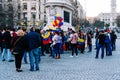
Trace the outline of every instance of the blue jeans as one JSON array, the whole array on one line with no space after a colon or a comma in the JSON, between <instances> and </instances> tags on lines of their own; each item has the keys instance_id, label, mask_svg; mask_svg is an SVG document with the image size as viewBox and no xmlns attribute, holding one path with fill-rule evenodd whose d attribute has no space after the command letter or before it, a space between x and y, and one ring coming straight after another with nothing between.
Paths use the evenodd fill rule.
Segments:
<instances>
[{"instance_id":1,"label":"blue jeans","mask_svg":"<svg viewBox=\"0 0 120 80\"><path fill-rule=\"evenodd\" d=\"M112 50L111 43L107 43L105 44L106 46L106 55L112 55Z\"/></svg>"},{"instance_id":2,"label":"blue jeans","mask_svg":"<svg viewBox=\"0 0 120 80\"><path fill-rule=\"evenodd\" d=\"M89 48L88 52L91 52L92 50L92 44L88 44L88 50Z\"/></svg>"},{"instance_id":3,"label":"blue jeans","mask_svg":"<svg viewBox=\"0 0 120 80\"><path fill-rule=\"evenodd\" d=\"M56 48L52 47L52 54L51 54L54 59L55 56L55 49Z\"/></svg>"},{"instance_id":4,"label":"blue jeans","mask_svg":"<svg viewBox=\"0 0 120 80\"><path fill-rule=\"evenodd\" d=\"M60 43L56 43L53 47L54 48L55 56L61 55L60 54Z\"/></svg>"},{"instance_id":5,"label":"blue jeans","mask_svg":"<svg viewBox=\"0 0 120 80\"><path fill-rule=\"evenodd\" d=\"M39 70L39 48L36 48L29 51L30 64L30 71L34 71L34 61L35 61L36 66L36 70ZM34 60L34 59L35 59L36 60Z\"/></svg>"},{"instance_id":6,"label":"blue jeans","mask_svg":"<svg viewBox=\"0 0 120 80\"><path fill-rule=\"evenodd\" d=\"M101 58L104 58L104 45L102 44L98 44L96 54L96 58L98 58L100 47L102 51L101 55Z\"/></svg>"},{"instance_id":7,"label":"blue jeans","mask_svg":"<svg viewBox=\"0 0 120 80\"><path fill-rule=\"evenodd\" d=\"M2 60L4 60L6 55L6 50L7 52L7 57L8 59L6 60L10 61L8 60L12 60L10 49L3 48L2 56Z\"/></svg>"},{"instance_id":8,"label":"blue jeans","mask_svg":"<svg viewBox=\"0 0 120 80\"><path fill-rule=\"evenodd\" d=\"M98 40L97 38L95 42L96 48L97 49L98 44Z\"/></svg>"},{"instance_id":9,"label":"blue jeans","mask_svg":"<svg viewBox=\"0 0 120 80\"><path fill-rule=\"evenodd\" d=\"M24 55L24 62L27 63L27 52L25 50Z\"/></svg>"},{"instance_id":10,"label":"blue jeans","mask_svg":"<svg viewBox=\"0 0 120 80\"><path fill-rule=\"evenodd\" d=\"M42 51L41 53L41 47L39 47L39 63L41 60Z\"/></svg>"},{"instance_id":11,"label":"blue jeans","mask_svg":"<svg viewBox=\"0 0 120 80\"><path fill-rule=\"evenodd\" d=\"M111 42L112 48L112 50L116 50L116 41L112 41L114 42Z\"/></svg>"},{"instance_id":12,"label":"blue jeans","mask_svg":"<svg viewBox=\"0 0 120 80\"><path fill-rule=\"evenodd\" d=\"M72 52L72 56L73 56L75 52L77 57L78 54L77 47L77 44L71 44Z\"/></svg>"}]
</instances>

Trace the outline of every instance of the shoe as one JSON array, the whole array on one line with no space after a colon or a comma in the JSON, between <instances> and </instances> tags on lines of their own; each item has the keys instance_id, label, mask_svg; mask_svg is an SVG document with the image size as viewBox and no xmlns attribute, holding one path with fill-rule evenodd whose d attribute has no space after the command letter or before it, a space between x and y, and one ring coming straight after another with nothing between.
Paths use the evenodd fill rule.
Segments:
<instances>
[{"instance_id":1,"label":"shoe","mask_svg":"<svg viewBox=\"0 0 120 80\"><path fill-rule=\"evenodd\" d=\"M1 60L4 61L5 61L5 59Z\"/></svg>"},{"instance_id":2,"label":"shoe","mask_svg":"<svg viewBox=\"0 0 120 80\"><path fill-rule=\"evenodd\" d=\"M112 56L112 54L108 54L108 56Z\"/></svg>"},{"instance_id":3,"label":"shoe","mask_svg":"<svg viewBox=\"0 0 120 80\"><path fill-rule=\"evenodd\" d=\"M69 56L72 57L74 56Z\"/></svg>"},{"instance_id":4,"label":"shoe","mask_svg":"<svg viewBox=\"0 0 120 80\"><path fill-rule=\"evenodd\" d=\"M32 69L30 69L30 71L35 71Z\"/></svg>"},{"instance_id":5,"label":"shoe","mask_svg":"<svg viewBox=\"0 0 120 80\"><path fill-rule=\"evenodd\" d=\"M13 62L15 60L10 60L7 62Z\"/></svg>"},{"instance_id":6,"label":"shoe","mask_svg":"<svg viewBox=\"0 0 120 80\"><path fill-rule=\"evenodd\" d=\"M39 71L39 69L36 69L36 71Z\"/></svg>"},{"instance_id":7,"label":"shoe","mask_svg":"<svg viewBox=\"0 0 120 80\"><path fill-rule=\"evenodd\" d=\"M20 69L16 69L17 72L22 72L24 71Z\"/></svg>"},{"instance_id":8,"label":"shoe","mask_svg":"<svg viewBox=\"0 0 120 80\"><path fill-rule=\"evenodd\" d=\"M58 56L58 60L59 59L62 57Z\"/></svg>"},{"instance_id":9,"label":"shoe","mask_svg":"<svg viewBox=\"0 0 120 80\"><path fill-rule=\"evenodd\" d=\"M58 56L56 56L55 59L58 59Z\"/></svg>"}]
</instances>

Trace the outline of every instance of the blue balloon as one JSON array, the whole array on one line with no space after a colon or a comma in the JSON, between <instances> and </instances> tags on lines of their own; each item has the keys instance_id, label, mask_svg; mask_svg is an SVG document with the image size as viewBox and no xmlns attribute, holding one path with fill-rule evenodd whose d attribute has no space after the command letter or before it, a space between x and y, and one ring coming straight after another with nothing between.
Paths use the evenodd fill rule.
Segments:
<instances>
[{"instance_id":1,"label":"blue balloon","mask_svg":"<svg viewBox=\"0 0 120 80\"><path fill-rule=\"evenodd\" d=\"M60 21L59 26L62 26L63 24L63 22L61 22Z\"/></svg>"},{"instance_id":2,"label":"blue balloon","mask_svg":"<svg viewBox=\"0 0 120 80\"><path fill-rule=\"evenodd\" d=\"M57 17L55 15L54 17L55 21Z\"/></svg>"}]
</instances>

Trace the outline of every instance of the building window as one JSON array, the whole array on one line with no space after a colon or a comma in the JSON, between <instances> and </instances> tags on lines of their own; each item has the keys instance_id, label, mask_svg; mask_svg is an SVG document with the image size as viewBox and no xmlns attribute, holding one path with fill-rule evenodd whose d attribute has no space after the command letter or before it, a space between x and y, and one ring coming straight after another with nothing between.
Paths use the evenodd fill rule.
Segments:
<instances>
[{"instance_id":1,"label":"building window","mask_svg":"<svg viewBox=\"0 0 120 80\"><path fill-rule=\"evenodd\" d=\"M23 17L24 19L27 15L26 11L24 14L23 12Z\"/></svg>"},{"instance_id":2,"label":"building window","mask_svg":"<svg viewBox=\"0 0 120 80\"><path fill-rule=\"evenodd\" d=\"M8 0L8 2L12 2L12 0Z\"/></svg>"},{"instance_id":3,"label":"building window","mask_svg":"<svg viewBox=\"0 0 120 80\"><path fill-rule=\"evenodd\" d=\"M33 5L32 3L31 10L36 10L36 4L34 3Z\"/></svg>"},{"instance_id":4,"label":"building window","mask_svg":"<svg viewBox=\"0 0 120 80\"><path fill-rule=\"evenodd\" d=\"M66 11L64 11L64 22L68 22L69 24L70 20L70 13Z\"/></svg>"},{"instance_id":5,"label":"building window","mask_svg":"<svg viewBox=\"0 0 120 80\"><path fill-rule=\"evenodd\" d=\"M18 8L19 10L21 7L19 3Z\"/></svg>"},{"instance_id":6,"label":"building window","mask_svg":"<svg viewBox=\"0 0 120 80\"><path fill-rule=\"evenodd\" d=\"M36 19L36 13L31 13L32 16L31 17L32 19Z\"/></svg>"},{"instance_id":7,"label":"building window","mask_svg":"<svg viewBox=\"0 0 120 80\"><path fill-rule=\"evenodd\" d=\"M8 5L8 11L13 11L13 7L12 4L8 4L7 7Z\"/></svg>"},{"instance_id":8,"label":"building window","mask_svg":"<svg viewBox=\"0 0 120 80\"><path fill-rule=\"evenodd\" d=\"M114 24L116 23L112 23L112 26L116 25Z\"/></svg>"},{"instance_id":9,"label":"building window","mask_svg":"<svg viewBox=\"0 0 120 80\"><path fill-rule=\"evenodd\" d=\"M0 11L2 11L2 4L0 4Z\"/></svg>"},{"instance_id":10,"label":"building window","mask_svg":"<svg viewBox=\"0 0 120 80\"><path fill-rule=\"evenodd\" d=\"M27 10L27 3L23 3L23 10Z\"/></svg>"}]
</instances>

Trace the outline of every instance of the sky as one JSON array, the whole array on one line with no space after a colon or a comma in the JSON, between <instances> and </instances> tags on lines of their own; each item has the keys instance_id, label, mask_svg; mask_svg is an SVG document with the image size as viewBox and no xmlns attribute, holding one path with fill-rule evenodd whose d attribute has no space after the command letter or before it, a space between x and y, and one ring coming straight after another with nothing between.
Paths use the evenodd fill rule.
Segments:
<instances>
[{"instance_id":1,"label":"sky","mask_svg":"<svg viewBox=\"0 0 120 80\"><path fill-rule=\"evenodd\" d=\"M90 17L94 17L98 15L98 14L102 12L105 13L109 13L111 10L111 6L110 8L111 2L111 0L80 0L79 1L83 7L86 11L86 16ZM117 8L117 12L120 12L120 0L116 0ZM86 3L84 2L86 1ZM86 4L86 8L85 7Z\"/></svg>"}]
</instances>

